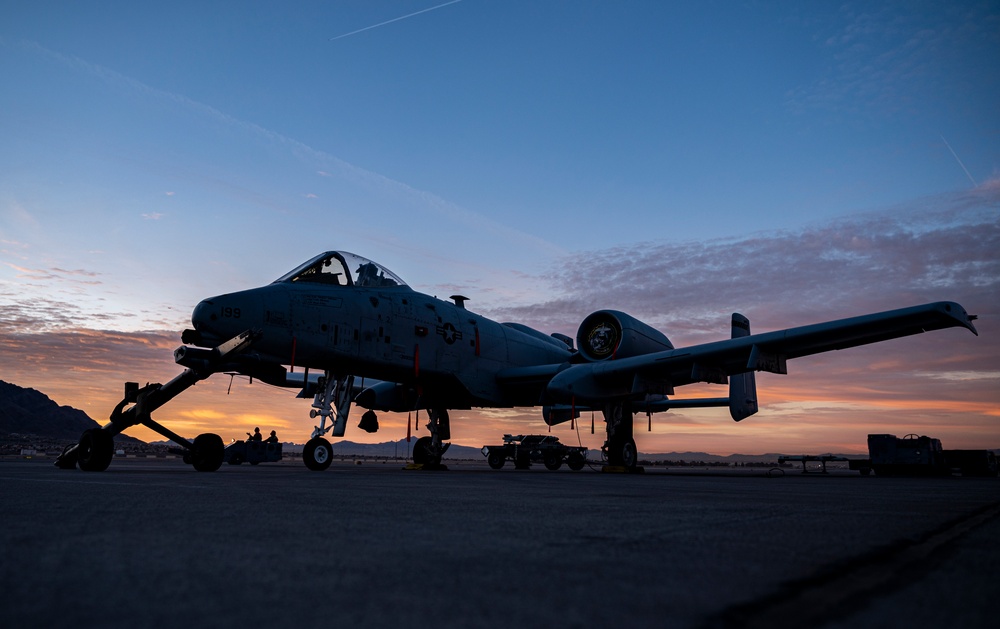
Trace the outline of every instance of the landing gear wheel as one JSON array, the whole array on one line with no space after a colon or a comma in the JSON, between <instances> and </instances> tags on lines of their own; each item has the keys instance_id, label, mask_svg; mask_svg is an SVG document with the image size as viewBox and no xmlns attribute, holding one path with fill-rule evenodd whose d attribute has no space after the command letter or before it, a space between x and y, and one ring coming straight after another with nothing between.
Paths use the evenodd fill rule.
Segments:
<instances>
[{"instance_id":1,"label":"landing gear wheel","mask_svg":"<svg viewBox=\"0 0 1000 629\"><path fill-rule=\"evenodd\" d=\"M103 471L107 469L112 459L114 452L114 445L113 436L104 430L99 428L85 430L80 439L77 451L77 462L81 470L88 471Z\"/></svg>"},{"instance_id":2,"label":"landing gear wheel","mask_svg":"<svg viewBox=\"0 0 1000 629\"><path fill-rule=\"evenodd\" d=\"M586 460L584 456L578 452L573 452L568 455L567 465L570 469L574 471L582 470L586 463Z\"/></svg>"},{"instance_id":3,"label":"landing gear wheel","mask_svg":"<svg viewBox=\"0 0 1000 629\"><path fill-rule=\"evenodd\" d=\"M441 462L441 458L440 454L434 452L432 437L423 436L419 438L414 445L413 452L413 463L427 467L434 467L439 466Z\"/></svg>"},{"instance_id":4,"label":"landing gear wheel","mask_svg":"<svg viewBox=\"0 0 1000 629\"><path fill-rule=\"evenodd\" d=\"M492 469L497 470L501 469L505 463L505 456L497 452L490 452L487 458L487 462Z\"/></svg>"},{"instance_id":5,"label":"landing gear wheel","mask_svg":"<svg viewBox=\"0 0 1000 629\"><path fill-rule=\"evenodd\" d=\"M332 460L332 448L330 444L326 439L319 437L315 437L308 441L303 450L303 459L307 468L313 471L323 471L330 467Z\"/></svg>"},{"instance_id":6,"label":"landing gear wheel","mask_svg":"<svg viewBox=\"0 0 1000 629\"><path fill-rule=\"evenodd\" d=\"M210 472L218 470L223 462L225 452L225 447L222 439L219 435L211 433L204 433L196 437L193 442L193 447L189 457L191 463L196 470L202 472Z\"/></svg>"},{"instance_id":7,"label":"landing gear wheel","mask_svg":"<svg viewBox=\"0 0 1000 629\"><path fill-rule=\"evenodd\" d=\"M553 471L557 470L561 467L562 463L562 459L558 454L554 453L547 453L544 457L543 461L544 465L548 470Z\"/></svg>"},{"instance_id":8,"label":"landing gear wheel","mask_svg":"<svg viewBox=\"0 0 1000 629\"><path fill-rule=\"evenodd\" d=\"M622 463L626 468L635 468L638 460L636 444L633 439L629 438L624 441L620 448Z\"/></svg>"},{"instance_id":9,"label":"landing gear wheel","mask_svg":"<svg viewBox=\"0 0 1000 629\"><path fill-rule=\"evenodd\" d=\"M612 439L610 446L608 448L608 464L612 466L623 467L630 469L636 468L637 462L637 451L634 439L630 438Z\"/></svg>"}]
</instances>

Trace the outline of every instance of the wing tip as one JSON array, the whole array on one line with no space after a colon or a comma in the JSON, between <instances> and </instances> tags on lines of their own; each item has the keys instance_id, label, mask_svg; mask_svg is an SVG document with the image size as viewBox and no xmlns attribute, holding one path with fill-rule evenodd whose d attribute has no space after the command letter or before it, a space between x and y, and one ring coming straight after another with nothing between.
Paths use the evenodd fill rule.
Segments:
<instances>
[{"instance_id":1,"label":"wing tip","mask_svg":"<svg viewBox=\"0 0 1000 629\"><path fill-rule=\"evenodd\" d=\"M956 302L945 301L947 302L939 302L942 311L953 320L957 326L963 327L971 331L974 335L979 336L978 330L975 327L972 322L978 318L976 315L969 315L964 307Z\"/></svg>"}]
</instances>

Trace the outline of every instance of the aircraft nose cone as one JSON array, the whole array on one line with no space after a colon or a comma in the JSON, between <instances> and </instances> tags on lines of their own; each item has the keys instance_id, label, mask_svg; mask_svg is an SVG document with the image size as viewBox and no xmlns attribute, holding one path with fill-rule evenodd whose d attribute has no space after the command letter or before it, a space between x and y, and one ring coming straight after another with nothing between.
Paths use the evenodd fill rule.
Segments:
<instances>
[{"instance_id":1,"label":"aircraft nose cone","mask_svg":"<svg viewBox=\"0 0 1000 629\"><path fill-rule=\"evenodd\" d=\"M200 302L194 309L192 315L192 322L193 326L198 332L209 332L211 327L210 322L215 320L216 316L212 312L213 303L209 298Z\"/></svg>"},{"instance_id":2,"label":"aircraft nose cone","mask_svg":"<svg viewBox=\"0 0 1000 629\"><path fill-rule=\"evenodd\" d=\"M215 296L201 301L192 311L192 324L205 342L224 341L251 328L258 327L262 324L262 297L258 288L245 291Z\"/></svg>"}]
</instances>

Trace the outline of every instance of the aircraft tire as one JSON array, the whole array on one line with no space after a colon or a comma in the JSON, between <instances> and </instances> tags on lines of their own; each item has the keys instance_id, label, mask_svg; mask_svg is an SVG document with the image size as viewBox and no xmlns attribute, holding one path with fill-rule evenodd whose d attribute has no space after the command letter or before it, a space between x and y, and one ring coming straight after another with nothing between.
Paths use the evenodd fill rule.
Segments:
<instances>
[{"instance_id":1,"label":"aircraft tire","mask_svg":"<svg viewBox=\"0 0 1000 629\"><path fill-rule=\"evenodd\" d=\"M621 446L621 456L623 465L627 468L635 468L638 462L637 449L634 439L627 438Z\"/></svg>"},{"instance_id":2,"label":"aircraft tire","mask_svg":"<svg viewBox=\"0 0 1000 629\"><path fill-rule=\"evenodd\" d=\"M432 441L431 437L424 436L419 438L414 445L413 452L413 463L430 467L440 465L441 459L439 455L435 456L431 451Z\"/></svg>"},{"instance_id":3,"label":"aircraft tire","mask_svg":"<svg viewBox=\"0 0 1000 629\"><path fill-rule=\"evenodd\" d=\"M320 437L316 437L309 440L306 444L303 450L303 460L307 468L313 471L323 471L330 467L332 460L332 447L326 439Z\"/></svg>"},{"instance_id":4,"label":"aircraft tire","mask_svg":"<svg viewBox=\"0 0 1000 629\"><path fill-rule=\"evenodd\" d=\"M637 451L634 439L630 438L614 439L608 451L608 464L612 466L618 466L628 468L635 468L637 464Z\"/></svg>"},{"instance_id":5,"label":"aircraft tire","mask_svg":"<svg viewBox=\"0 0 1000 629\"><path fill-rule=\"evenodd\" d=\"M190 454L190 459L191 463L196 470L200 472L210 472L218 470L221 466L225 453L225 447L221 437L212 433L204 433L196 437L193 442L193 448Z\"/></svg>"},{"instance_id":6,"label":"aircraft tire","mask_svg":"<svg viewBox=\"0 0 1000 629\"><path fill-rule=\"evenodd\" d=\"M487 462L492 469L497 470L501 469L505 463L506 457L500 453L496 452L490 452L487 458Z\"/></svg>"},{"instance_id":7,"label":"aircraft tire","mask_svg":"<svg viewBox=\"0 0 1000 629\"><path fill-rule=\"evenodd\" d=\"M556 453L552 452L546 454L543 461L544 465L547 469L551 471L555 471L559 469L562 465L562 460L560 455Z\"/></svg>"},{"instance_id":8,"label":"aircraft tire","mask_svg":"<svg viewBox=\"0 0 1000 629\"><path fill-rule=\"evenodd\" d=\"M573 452L568 455L567 465L572 471L578 471L582 470L586 463L585 457L581 454L577 452Z\"/></svg>"},{"instance_id":9,"label":"aircraft tire","mask_svg":"<svg viewBox=\"0 0 1000 629\"><path fill-rule=\"evenodd\" d=\"M94 428L83 431L77 450L78 457L77 462L81 470L88 471L103 471L107 469L112 459L114 452L114 445L113 436L101 428Z\"/></svg>"}]
</instances>

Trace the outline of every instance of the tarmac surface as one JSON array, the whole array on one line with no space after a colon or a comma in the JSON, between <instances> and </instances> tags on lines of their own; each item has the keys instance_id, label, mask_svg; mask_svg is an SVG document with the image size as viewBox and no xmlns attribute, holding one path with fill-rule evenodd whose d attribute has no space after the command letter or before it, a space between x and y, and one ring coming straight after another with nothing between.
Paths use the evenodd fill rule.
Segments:
<instances>
[{"instance_id":1,"label":"tarmac surface","mask_svg":"<svg viewBox=\"0 0 1000 629\"><path fill-rule=\"evenodd\" d=\"M653 470L641 475L602 474L595 471L492 470L479 463L450 463L448 472L404 471L399 463L339 463L324 472L308 472L301 463L225 466L217 473L199 473L176 460L116 459L105 473L58 470L49 459L0 461L0 549L0 621L4 626L151 627L249 627L267 624L385 627L725 627L983 627L996 625L1000 600L1000 480L968 478L918 479L862 477L856 473L766 475L764 470L696 473Z\"/></svg>"}]
</instances>

